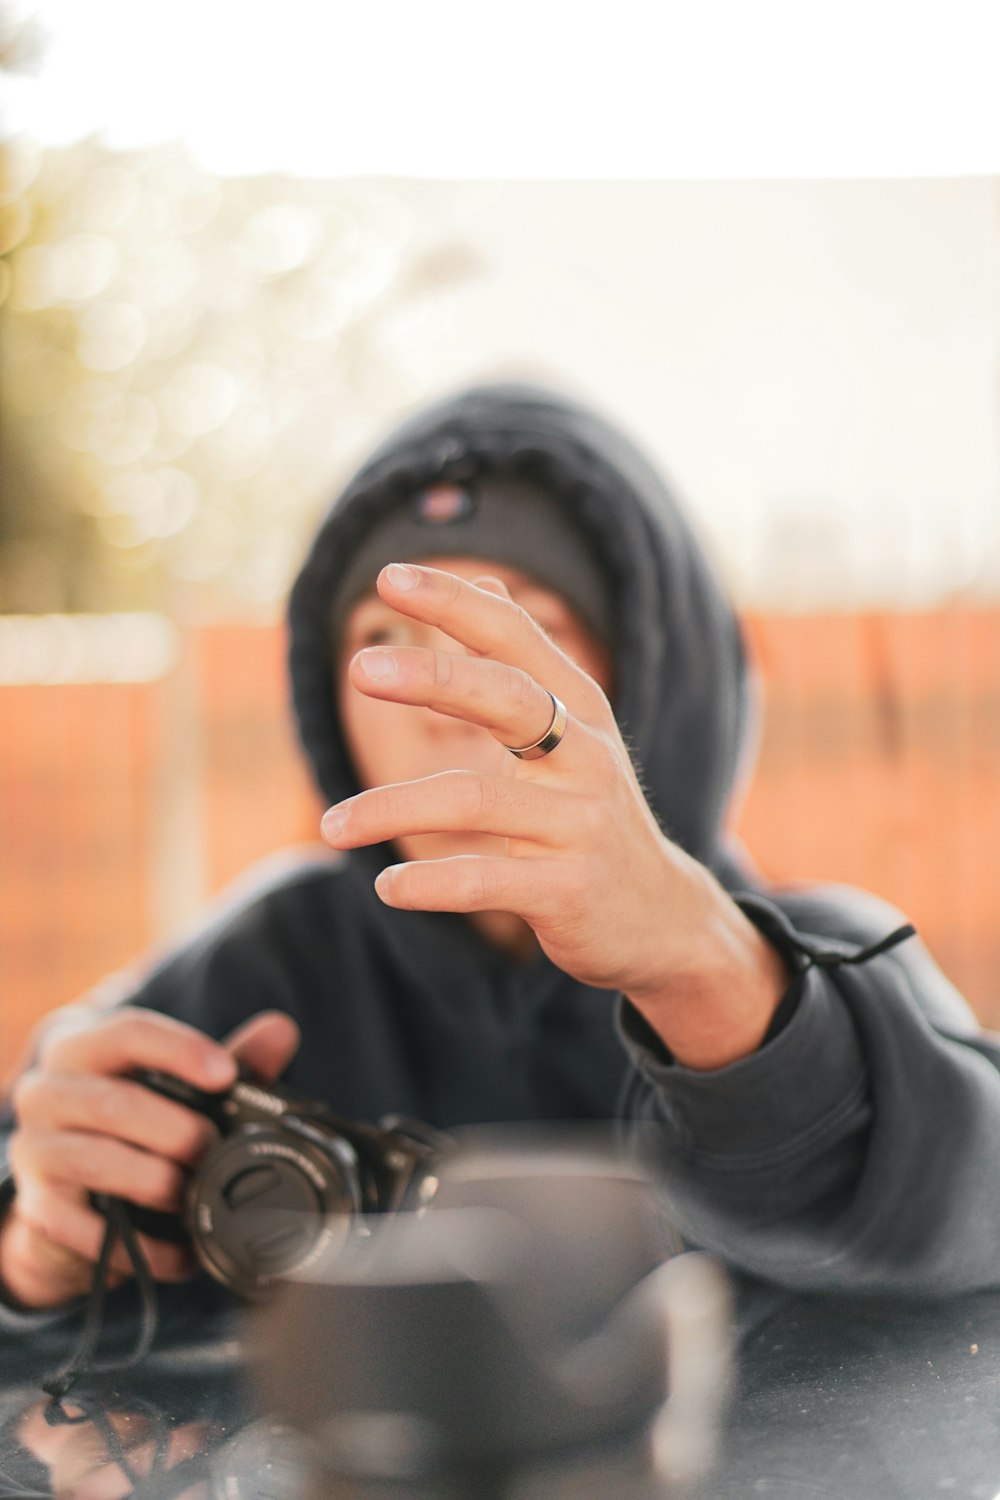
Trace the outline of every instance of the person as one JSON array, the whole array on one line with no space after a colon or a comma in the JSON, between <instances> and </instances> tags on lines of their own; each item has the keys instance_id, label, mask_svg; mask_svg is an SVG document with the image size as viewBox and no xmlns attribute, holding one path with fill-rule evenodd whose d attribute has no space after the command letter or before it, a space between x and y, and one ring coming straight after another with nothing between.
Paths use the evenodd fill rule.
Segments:
<instances>
[{"instance_id":1,"label":"person","mask_svg":"<svg viewBox=\"0 0 1000 1500\"><path fill-rule=\"evenodd\" d=\"M1000 1272L1000 1051L895 912L873 896L843 888L771 889L725 832L727 806L742 773L751 720L746 656L738 623L684 515L649 462L608 421L551 392L502 384L470 389L413 415L372 454L322 522L290 597L290 676L299 735L329 809L322 823L331 854L298 858L229 901L107 1011L74 1010L41 1028L34 1061L15 1088L0 1231L0 1273L9 1328L72 1305L87 1289L104 1228L89 1195L110 1192L151 1208L173 1209L209 1135L206 1120L127 1077L135 1067L159 1067L203 1088L225 1088L239 1059L356 1119L398 1112L443 1128L487 1122L623 1119L653 1137L671 1212L682 1235L744 1271L789 1285L941 1293L995 1284ZM142 1237L153 1275L167 1281L192 1273L185 1248ZM118 1246L111 1270L120 1281L131 1269Z\"/></svg>"}]
</instances>

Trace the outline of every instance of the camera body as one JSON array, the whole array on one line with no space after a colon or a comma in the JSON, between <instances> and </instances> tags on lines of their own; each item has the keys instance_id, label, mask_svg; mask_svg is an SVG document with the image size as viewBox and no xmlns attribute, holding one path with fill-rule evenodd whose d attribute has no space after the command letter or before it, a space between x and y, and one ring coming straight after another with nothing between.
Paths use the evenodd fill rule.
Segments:
<instances>
[{"instance_id":1,"label":"camera body","mask_svg":"<svg viewBox=\"0 0 1000 1500\"><path fill-rule=\"evenodd\" d=\"M137 1082L212 1119L221 1136L195 1168L180 1217L132 1206L129 1213L135 1227L162 1239L189 1238L200 1263L218 1281L249 1300L264 1298L278 1279L304 1269L352 1238L369 1234L368 1216L398 1209L426 1207L436 1188L435 1166L450 1144L446 1136L422 1124L390 1116L376 1125L340 1118L321 1104L279 1086L262 1083L245 1070L223 1093L207 1093L170 1074L141 1069L132 1076Z\"/></svg>"}]
</instances>

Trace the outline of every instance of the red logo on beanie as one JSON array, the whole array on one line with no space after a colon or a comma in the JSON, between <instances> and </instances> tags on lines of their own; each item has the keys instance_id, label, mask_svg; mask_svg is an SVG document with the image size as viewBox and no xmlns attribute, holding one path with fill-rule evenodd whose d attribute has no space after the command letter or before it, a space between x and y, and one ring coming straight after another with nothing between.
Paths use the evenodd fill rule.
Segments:
<instances>
[{"instance_id":1,"label":"red logo on beanie","mask_svg":"<svg viewBox=\"0 0 1000 1500\"><path fill-rule=\"evenodd\" d=\"M466 519L474 513L475 499L470 490L457 484L440 484L428 488L417 495L414 502L414 512L416 519L424 524L435 526Z\"/></svg>"}]
</instances>

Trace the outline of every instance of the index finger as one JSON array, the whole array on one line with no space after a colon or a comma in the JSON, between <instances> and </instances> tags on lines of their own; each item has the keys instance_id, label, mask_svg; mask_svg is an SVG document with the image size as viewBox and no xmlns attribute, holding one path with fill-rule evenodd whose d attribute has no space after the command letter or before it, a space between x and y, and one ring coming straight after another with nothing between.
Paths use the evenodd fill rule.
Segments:
<instances>
[{"instance_id":1,"label":"index finger","mask_svg":"<svg viewBox=\"0 0 1000 1500\"><path fill-rule=\"evenodd\" d=\"M400 613L436 627L475 654L520 668L546 689L557 694L578 717L590 719L599 703L607 703L602 689L547 634L523 607L509 597L468 582L443 570L412 563L390 564L381 570L376 585L380 596Z\"/></svg>"},{"instance_id":2,"label":"index finger","mask_svg":"<svg viewBox=\"0 0 1000 1500\"><path fill-rule=\"evenodd\" d=\"M236 1077L236 1062L222 1046L193 1027L165 1015L135 1007L121 1007L84 1028L57 1036L42 1048L40 1062L46 1071L113 1075L126 1073L138 1068L152 1068L175 1075L206 1091L218 1091L230 1085Z\"/></svg>"}]
</instances>

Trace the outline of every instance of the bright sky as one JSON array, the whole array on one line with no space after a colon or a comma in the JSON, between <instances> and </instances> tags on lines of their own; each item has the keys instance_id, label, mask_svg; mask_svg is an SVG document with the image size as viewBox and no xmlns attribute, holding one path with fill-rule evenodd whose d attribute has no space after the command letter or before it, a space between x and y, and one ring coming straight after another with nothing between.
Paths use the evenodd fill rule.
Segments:
<instances>
[{"instance_id":1,"label":"bright sky","mask_svg":"<svg viewBox=\"0 0 1000 1500\"><path fill-rule=\"evenodd\" d=\"M5 125L60 144L100 130L107 145L125 148L182 137L206 167L226 175L281 170L312 176L377 173L474 178L933 176L1000 172L1000 90L996 85L996 5L987 0L920 5L893 0L842 0L823 6L797 0L620 0L591 12L562 0L508 0L488 7L463 0L357 0L351 7L306 0L12 0L7 14L39 16L51 40L40 75L8 82Z\"/></svg>"}]
</instances>

